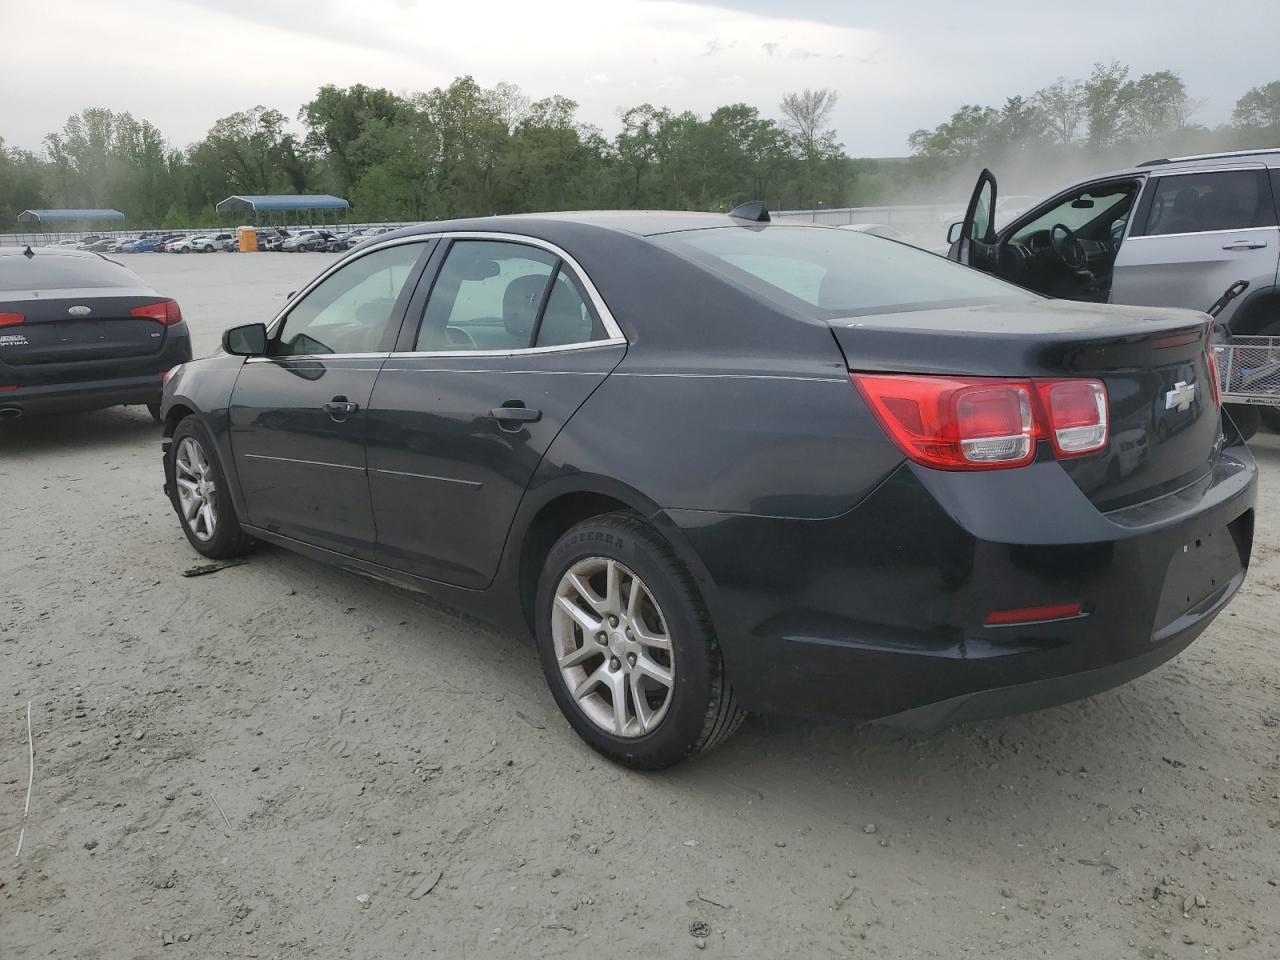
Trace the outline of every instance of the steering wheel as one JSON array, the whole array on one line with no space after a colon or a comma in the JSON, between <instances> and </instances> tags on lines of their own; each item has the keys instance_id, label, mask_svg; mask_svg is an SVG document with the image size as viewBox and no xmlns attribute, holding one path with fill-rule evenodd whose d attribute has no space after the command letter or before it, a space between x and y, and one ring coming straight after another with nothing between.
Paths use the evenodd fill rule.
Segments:
<instances>
[{"instance_id":1,"label":"steering wheel","mask_svg":"<svg viewBox=\"0 0 1280 960\"><path fill-rule=\"evenodd\" d=\"M1071 229L1059 222L1051 228L1050 235L1051 247L1065 266L1074 271L1079 271L1087 269L1087 254L1083 245Z\"/></svg>"}]
</instances>

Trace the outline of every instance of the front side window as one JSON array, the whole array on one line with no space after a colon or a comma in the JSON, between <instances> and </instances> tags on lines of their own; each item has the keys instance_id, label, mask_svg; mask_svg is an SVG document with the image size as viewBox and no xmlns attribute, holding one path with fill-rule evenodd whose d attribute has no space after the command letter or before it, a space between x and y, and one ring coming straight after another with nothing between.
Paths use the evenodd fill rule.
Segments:
<instances>
[{"instance_id":1,"label":"front side window","mask_svg":"<svg viewBox=\"0 0 1280 960\"><path fill-rule=\"evenodd\" d=\"M1011 239L1012 243L1025 243L1031 235L1043 231L1048 231L1058 224L1064 225L1074 233L1082 230L1105 216L1107 232L1109 236L1118 220L1121 225L1121 230L1137 188L1134 182L1094 186L1084 192L1075 194L1052 207L1018 229Z\"/></svg>"},{"instance_id":2,"label":"front side window","mask_svg":"<svg viewBox=\"0 0 1280 960\"><path fill-rule=\"evenodd\" d=\"M418 351L501 350L525 349L531 345L537 319L559 258L552 253L524 244L503 241L459 240L452 244L429 295L414 349Z\"/></svg>"},{"instance_id":3,"label":"front side window","mask_svg":"<svg viewBox=\"0 0 1280 960\"><path fill-rule=\"evenodd\" d=\"M353 260L329 276L306 295L288 314L272 351L273 356L361 353L377 352L382 349L394 312L395 303L423 250L422 243L407 243L384 248Z\"/></svg>"},{"instance_id":4,"label":"front side window","mask_svg":"<svg viewBox=\"0 0 1280 960\"><path fill-rule=\"evenodd\" d=\"M1157 180L1144 235L1161 235L1243 229L1276 225L1275 212L1265 170L1237 170L1165 176Z\"/></svg>"},{"instance_id":5,"label":"front side window","mask_svg":"<svg viewBox=\"0 0 1280 960\"><path fill-rule=\"evenodd\" d=\"M786 308L824 319L830 319L895 310L991 302L1030 297L1025 291L983 273L963 267L928 252L863 233L832 228L777 225L763 229L724 227L676 232L654 237L653 241L693 261L718 276Z\"/></svg>"}]
</instances>

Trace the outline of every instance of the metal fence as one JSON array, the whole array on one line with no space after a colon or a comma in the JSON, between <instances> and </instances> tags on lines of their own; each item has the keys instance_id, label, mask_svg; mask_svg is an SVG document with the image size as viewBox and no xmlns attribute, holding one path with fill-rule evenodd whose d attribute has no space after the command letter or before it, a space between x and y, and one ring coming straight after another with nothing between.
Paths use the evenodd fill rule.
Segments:
<instances>
[{"instance_id":1,"label":"metal fence","mask_svg":"<svg viewBox=\"0 0 1280 960\"><path fill-rule=\"evenodd\" d=\"M1280 338L1260 336L1236 336L1228 344L1219 344L1214 347L1223 401L1259 405L1280 406Z\"/></svg>"}]
</instances>

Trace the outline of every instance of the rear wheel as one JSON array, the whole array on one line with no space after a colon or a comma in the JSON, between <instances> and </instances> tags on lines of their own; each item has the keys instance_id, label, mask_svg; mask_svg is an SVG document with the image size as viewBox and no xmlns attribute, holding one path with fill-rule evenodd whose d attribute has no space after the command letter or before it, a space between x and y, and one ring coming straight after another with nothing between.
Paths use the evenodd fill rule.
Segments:
<instances>
[{"instance_id":1,"label":"rear wheel","mask_svg":"<svg viewBox=\"0 0 1280 960\"><path fill-rule=\"evenodd\" d=\"M569 723L588 744L608 758L636 769L662 769L718 744L736 729L744 715L737 707L710 619L690 574L655 530L633 514L613 513L583 521L563 535L549 553L538 585L536 638L541 664L554 696Z\"/></svg>"},{"instance_id":2,"label":"rear wheel","mask_svg":"<svg viewBox=\"0 0 1280 960\"><path fill-rule=\"evenodd\" d=\"M241 528L229 493L225 475L217 459L214 446L207 433L192 416L178 423L169 448L168 474L173 491L173 500L183 530L192 546L200 553L212 559L230 559L247 551L252 542Z\"/></svg>"}]
</instances>

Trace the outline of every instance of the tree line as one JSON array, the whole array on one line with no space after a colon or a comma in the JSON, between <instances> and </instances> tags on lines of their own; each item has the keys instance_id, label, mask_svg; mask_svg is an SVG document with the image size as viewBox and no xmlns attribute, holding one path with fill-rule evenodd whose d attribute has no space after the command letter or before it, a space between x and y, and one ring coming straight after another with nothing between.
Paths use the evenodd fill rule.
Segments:
<instances>
[{"instance_id":1,"label":"tree line","mask_svg":"<svg viewBox=\"0 0 1280 960\"><path fill-rule=\"evenodd\" d=\"M910 157L887 160L854 159L830 125L837 92L810 89L784 96L772 118L746 102L722 106L705 117L647 103L620 110L620 129L612 138L578 118L578 103L559 95L533 101L511 83L484 88L468 75L429 91L406 95L358 84L347 88L325 85L296 112L296 128L282 111L259 105L216 120L201 141L177 150L151 122L102 108L85 109L48 134L39 153L0 145L0 230L12 229L21 209L44 207L114 207L125 211L132 225L179 226L214 221L213 204L231 194L332 193L348 198L358 220L423 220L486 214L579 208L667 208L725 210L746 199L763 199L774 209L950 199L980 165L1011 168L1018 183L1052 168L1084 163L1096 169L1127 164L1175 146L1182 152L1280 145L1280 81L1249 89L1236 103L1231 122L1212 129L1194 122L1198 106L1176 72L1166 70L1130 78L1129 68L1113 61L1076 80L1062 78L1031 94L1010 96L1001 107L965 105L936 127L909 136Z\"/></svg>"}]
</instances>

